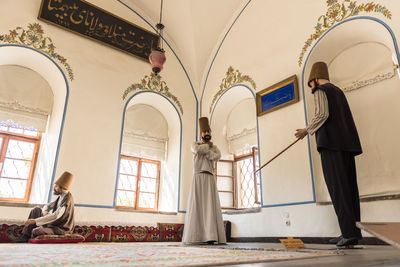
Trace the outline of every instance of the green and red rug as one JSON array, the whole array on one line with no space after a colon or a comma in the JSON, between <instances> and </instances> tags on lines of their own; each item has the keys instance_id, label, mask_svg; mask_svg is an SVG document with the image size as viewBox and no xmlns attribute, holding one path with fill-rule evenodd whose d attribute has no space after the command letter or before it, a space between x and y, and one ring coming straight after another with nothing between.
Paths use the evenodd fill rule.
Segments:
<instances>
[{"instance_id":1,"label":"green and red rug","mask_svg":"<svg viewBox=\"0 0 400 267\"><path fill-rule=\"evenodd\" d=\"M214 247L187 247L179 245L181 243L151 243L82 243L78 244L44 244L40 245L30 244L0 244L0 266L103 266L199 266L262 262L310 258L314 257L338 255L337 251L312 251L308 250L300 251L295 251L255 249L222 248Z\"/></svg>"}]
</instances>

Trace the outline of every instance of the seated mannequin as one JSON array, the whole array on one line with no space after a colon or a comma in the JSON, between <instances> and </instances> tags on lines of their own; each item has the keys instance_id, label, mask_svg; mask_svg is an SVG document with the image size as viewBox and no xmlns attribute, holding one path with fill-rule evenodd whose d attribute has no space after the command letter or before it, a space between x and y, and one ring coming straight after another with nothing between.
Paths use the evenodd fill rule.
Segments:
<instances>
[{"instance_id":1,"label":"seated mannequin","mask_svg":"<svg viewBox=\"0 0 400 267\"><path fill-rule=\"evenodd\" d=\"M74 226L74 204L72 195L68 190L72 182L73 176L70 172L64 172L54 184L54 190L53 194L58 196L55 201L47 204L42 208L36 207L32 209L26 222L20 238L14 241L18 243L28 242L29 238L34 238L41 235L63 235L72 233Z\"/></svg>"}]
</instances>

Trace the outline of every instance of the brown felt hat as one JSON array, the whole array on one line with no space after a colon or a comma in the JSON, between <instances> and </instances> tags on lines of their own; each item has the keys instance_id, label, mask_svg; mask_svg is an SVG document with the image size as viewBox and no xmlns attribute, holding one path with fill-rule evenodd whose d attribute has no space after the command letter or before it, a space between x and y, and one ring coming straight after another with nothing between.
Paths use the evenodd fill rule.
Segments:
<instances>
[{"instance_id":1,"label":"brown felt hat","mask_svg":"<svg viewBox=\"0 0 400 267\"><path fill-rule=\"evenodd\" d=\"M73 179L73 175L70 172L66 171L56 180L55 184L63 188L64 189L68 190L71 184Z\"/></svg>"},{"instance_id":2,"label":"brown felt hat","mask_svg":"<svg viewBox=\"0 0 400 267\"><path fill-rule=\"evenodd\" d=\"M199 122L200 132L203 132L208 130L209 132L211 129L209 123L209 121L207 117L201 117L200 119L199 117Z\"/></svg>"},{"instance_id":3,"label":"brown felt hat","mask_svg":"<svg viewBox=\"0 0 400 267\"><path fill-rule=\"evenodd\" d=\"M308 81L308 86L311 87L310 84L311 81L317 79L324 79L329 80L329 74L327 64L324 62L317 62L313 64Z\"/></svg>"}]
</instances>

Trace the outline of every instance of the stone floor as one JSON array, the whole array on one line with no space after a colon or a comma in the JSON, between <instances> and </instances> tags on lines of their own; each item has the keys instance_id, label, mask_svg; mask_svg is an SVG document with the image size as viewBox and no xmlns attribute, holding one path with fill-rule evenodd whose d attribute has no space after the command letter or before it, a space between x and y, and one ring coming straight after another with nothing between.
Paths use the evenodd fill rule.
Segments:
<instances>
[{"instance_id":1,"label":"stone floor","mask_svg":"<svg viewBox=\"0 0 400 267\"><path fill-rule=\"evenodd\" d=\"M343 250L345 255L341 255L328 257L323 257L311 259L305 259L286 261L263 263L229 265L232 266L254 266L258 267L265 266L305 266L309 267L324 266L340 266L363 267L383 266L388 267L400 267L400 249L389 246L366 246L358 246L359 249L351 249ZM229 246L245 248L283 248L282 244L260 243L229 243ZM306 248L326 250L336 249L336 246L332 245L306 244Z\"/></svg>"}]
</instances>

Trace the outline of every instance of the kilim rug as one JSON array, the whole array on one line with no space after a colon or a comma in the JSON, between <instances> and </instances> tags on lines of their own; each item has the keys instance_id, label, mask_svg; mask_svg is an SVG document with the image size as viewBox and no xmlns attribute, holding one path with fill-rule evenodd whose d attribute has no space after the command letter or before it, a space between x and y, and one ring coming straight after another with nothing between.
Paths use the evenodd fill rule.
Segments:
<instances>
[{"instance_id":1,"label":"kilim rug","mask_svg":"<svg viewBox=\"0 0 400 267\"><path fill-rule=\"evenodd\" d=\"M150 244L146 243L81 243L79 244L0 244L0 266L74 266L177 266L199 266L262 262L299 259L326 256L341 255L336 251L313 251L309 250L301 251L295 251L256 249L223 249L217 248L173 246L167 244L154 243Z\"/></svg>"}]
</instances>

